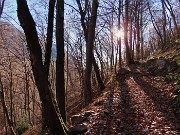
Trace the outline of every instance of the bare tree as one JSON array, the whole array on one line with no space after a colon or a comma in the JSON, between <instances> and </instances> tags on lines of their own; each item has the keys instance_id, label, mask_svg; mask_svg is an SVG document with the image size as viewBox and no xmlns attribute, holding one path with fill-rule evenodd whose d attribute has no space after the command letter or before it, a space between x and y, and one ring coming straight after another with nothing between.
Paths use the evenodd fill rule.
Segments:
<instances>
[{"instance_id":1,"label":"bare tree","mask_svg":"<svg viewBox=\"0 0 180 135\"><path fill-rule=\"evenodd\" d=\"M177 36L180 37L180 31L178 27L178 26L175 15L173 9L173 8L170 2L168 1L170 0L164 0L164 2L163 0L164 4L170 13L172 17L177 33ZM166 2L167 2L167 3L166 4Z\"/></svg>"},{"instance_id":2,"label":"bare tree","mask_svg":"<svg viewBox=\"0 0 180 135\"><path fill-rule=\"evenodd\" d=\"M90 27L90 23L91 23L89 19L86 24L85 21L85 17L87 13L88 7L88 0L85 1L85 5L84 12L81 5L80 0L76 0L76 1L78 5L79 11L80 9L81 21L81 25L83 29L84 33L84 37L85 37L86 44L89 44L87 43L88 41L88 37L89 33L88 28ZM92 59L92 64L93 64L96 75L97 80L99 85L100 90L102 90L106 87L105 86L100 75L100 73L98 65L96 62L96 59L94 58L94 54L92 54L93 60Z\"/></svg>"},{"instance_id":3,"label":"bare tree","mask_svg":"<svg viewBox=\"0 0 180 135\"><path fill-rule=\"evenodd\" d=\"M122 0L119 0L118 14L118 28L119 32L121 28L121 21L122 7ZM122 61L121 54L122 56L121 51L121 35L118 39L119 51L119 69L120 69L122 65Z\"/></svg>"},{"instance_id":4,"label":"bare tree","mask_svg":"<svg viewBox=\"0 0 180 135\"><path fill-rule=\"evenodd\" d=\"M56 96L58 103L58 105L60 109L63 120L66 121L66 117L65 102L65 88L64 71L64 38L64 0L57 0L56 13L56 42L57 52L56 69Z\"/></svg>"},{"instance_id":5,"label":"bare tree","mask_svg":"<svg viewBox=\"0 0 180 135\"><path fill-rule=\"evenodd\" d=\"M0 0L0 17L1 19L1 14L2 16L4 6L5 0Z\"/></svg>"},{"instance_id":6,"label":"bare tree","mask_svg":"<svg viewBox=\"0 0 180 135\"><path fill-rule=\"evenodd\" d=\"M166 40L167 40L166 37L166 27L167 23L166 19L166 15L165 2L164 0L161 0L162 8L163 24L163 44L162 49L164 49L164 47L165 47L167 43Z\"/></svg>"},{"instance_id":7,"label":"bare tree","mask_svg":"<svg viewBox=\"0 0 180 135\"><path fill-rule=\"evenodd\" d=\"M84 89L85 103L86 105L90 103L92 101L91 84L91 78L92 64L93 60L92 62L93 52L93 47L95 35L95 31L97 15L98 1L99 0L93 0L92 6L92 10L91 17L88 30L88 37L86 49L86 67L85 72Z\"/></svg>"},{"instance_id":8,"label":"bare tree","mask_svg":"<svg viewBox=\"0 0 180 135\"><path fill-rule=\"evenodd\" d=\"M131 56L129 47L128 38L128 23L129 17L128 13L129 5L129 0L125 0L125 15L124 30L124 39L126 50L126 61L127 65L134 63L134 62Z\"/></svg>"},{"instance_id":9,"label":"bare tree","mask_svg":"<svg viewBox=\"0 0 180 135\"><path fill-rule=\"evenodd\" d=\"M54 96L53 95L49 85L50 85L49 80L48 82L47 72L44 65L43 66L42 57L42 51L40 46L36 28L35 23L29 10L26 0L17 0L17 8L18 18L25 33L28 48L30 52L30 57L32 69L34 77L37 87L40 97L42 104L42 113L44 113L43 122L45 122L45 124L50 130L50 134L54 135L59 134L64 134L65 123L64 123L60 113L58 105Z\"/></svg>"},{"instance_id":10,"label":"bare tree","mask_svg":"<svg viewBox=\"0 0 180 135\"><path fill-rule=\"evenodd\" d=\"M15 131L14 130L12 121L10 117L12 116L9 116L8 110L5 102L5 98L4 94L3 85L1 79L1 73L0 75L0 97L1 99L4 112L7 119L7 122L9 126L11 133L11 135L16 135Z\"/></svg>"}]
</instances>

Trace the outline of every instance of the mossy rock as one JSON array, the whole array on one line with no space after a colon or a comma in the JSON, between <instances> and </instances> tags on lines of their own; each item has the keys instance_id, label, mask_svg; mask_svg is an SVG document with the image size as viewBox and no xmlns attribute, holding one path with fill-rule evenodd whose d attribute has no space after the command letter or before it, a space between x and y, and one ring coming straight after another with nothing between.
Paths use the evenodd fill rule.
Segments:
<instances>
[{"instance_id":1,"label":"mossy rock","mask_svg":"<svg viewBox=\"0 0 180 135\"><path fill-rule=\"evenodd\" d=\"M180 85L176 86L175 90L173 92L174 95L180 95L180 86L178 86Z\"/></svg>"}]
</instances>

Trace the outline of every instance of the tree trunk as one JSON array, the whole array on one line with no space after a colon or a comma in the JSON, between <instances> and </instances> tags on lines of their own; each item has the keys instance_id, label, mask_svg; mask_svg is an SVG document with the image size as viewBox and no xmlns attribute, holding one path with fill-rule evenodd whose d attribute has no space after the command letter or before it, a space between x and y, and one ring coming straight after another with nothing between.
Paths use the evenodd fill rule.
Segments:
<instances>
[{"instance_id":1,"label":"tree trunk","mask_svg":"<svg viewBox=\"0 0 180 135\"><path fill-rule=\"evenodd\" d=\"M87 0L86 0L85 5L85 9L83 12L82 7L80 1L81 0L76 0L76 1L78 5L78 7L80 11L81 21L81 25L83 29L84 33L84 37L85 37L86 44L89 44L87 43L88 41L88 35L89 33L88 28L85 23L85 21L86 9L88 5L86 4L88 4ZM94 55L93 53L92 59L94 59L92 62L95 70L97 71L95 71L97 80L100 87L101 90L104 86L105 86L100 75L99 68L96 62L97 61L93 61L95 60ZM89 21L88 24L90 23ZM96 70L97 69L99 70Z\"/></svg>"},{"instance_id":2,"label":"tree trunk","mask_svg":"<svg viewBox=\"0 0 180 135\"><path fill-rule=\"evenodd\" d=\"M119 0L119 4L118 13L118 29L120 32L121 22L120 21L121 17L122 3L122 2L123 1ZM121 62L122 64L121 58L122 60L121 55L121 37L119 37L117 43L118 41L119 49L119 69L120 69L122 65Z\"/></svg>"},{"instance_id":3,"label":"tree trunk","mask_svg":"<svg viewBox=\"0 0 180 135\"><path fill-rule=\"evenodd\" d=\"M177 37L179 38L180 37L180 33L176 19L173 9L169 1L170 0L166 0L166 2L164 2L165 5L169 11L171 15L176 29L177 33ZM169 9L167 5L168 3L169 7ZM167 2L167 4L166 3Z\"/></svg>"},{"instance_id":4,"label":"tree trunk","mask_svg":"<svg viewBox=\"0 0 180 135\"><path fill-rule=\"evenodd\" d=\"M3 12L5 0L1 0L3 1L0 0L0 17L0 19Z\"/></svg>"},{"instance_id":5,"label":"tree trunk","mask_svg":"<svg viewBox=\"0 0 180 135\"><path fill-rule=\"evenodd\" d=\"M162 5L162 9L163 21L163 42L162 49L165 49L164 46L165 48L167 43L166 42L166 15L165 11L166 13L165 9L166 11L165 7L164 0L161 0Z\"/></svg>"},{"instance_id":6,"label":"tree trunk","mask_svg":"<svg viewBox=\"0 0 180 135\"><path fill-rule=\"evenodd\" d=\"M130 50L130 54L132 59L132 38L133 34L132 36L133 30L133 24L132 26L133 22L133 17L131 15L130 20L130 29L129 38ZM132 12L132 11L131 10L131 12Z\"/></svg>"},{"instance_id":7,"label":"tree trunk","mask_svg":"<svg viewBox=\"0 0 180 135\"><path fill-rule=\"evenodd\" d=\"M141 41L141 59L143 59L144 55L144 44L143 31L143 13L142 4L141 2L140 15L140 32L141 34L140 35L141 39L140 37Z\"/></svg>"},{"instance_id":8,"label":"tree trunk","mask_svg":"<svg viewBox=\"0 0 180 135\"><path fill-rule=\"evenodd\" d=\"M35 23L29 11L29 9L26 0L17 0L17 11L19 20L22 27L25 33L27 44L28 48L30 52L30 58L32 69L36 84L39 94L42 106L42 113L44 113L43 121L49 130L51 135L60 135L64 134L62 121L60 123L61 118L59 113L58 106L55 99L54 98L50 88L48 78L47 76L45 67L43 66L42 57L42 51L39 42L37 32L35 27Z\"/></svg>"},{"instance_id":9,"label":"tree trunk","mask_svg":"<svg viewBox=\"0 0 180 135\"><path fill-rule=\"evenodd\" d=\"M93 60L93 64L96 75L96 76L100 90L103 91L101 90L105 89L105 86L102 80L100 75L99 68L94 57L92 58Z\"/></svg>"},{"instance_id":10,"label":"tree trunk","mask_svg":"<svg viewBox=\"0 0 180 135\"><path fill-rule=\"evenodd\" d=\"M147 2L147 6L150 14L152 23L154 28L160 39L161 43L163 43L163 37L159 28L157 25L152 12L150 8L149 2Z\"/></svg>"},{"instance_id":11,"label":"tree trunk","mask_svg":"<svg viewBox=\"0 0 180 135\"><path fill-rule=\"evenodd\" d=\"M140 26L139 19L140 21L139 17L140 13L139 12L139 8L138 10L137 8L136 20L136 24L137 38L136 51L136 58L138 62L140 58ZM139 7L139 1L137 7L138 5L138 9Z\"/></svg>"},{"instance_id":12,"label":"tree trunk","mask_svg":"<svg viewBox=\"0 0 180 135\"><path fill-rule=\"evenodd\" d=\"M129 65L135 62L133 60L131 57L129 48L128 39L128 19L129 19L128 15L129 1L127 0L125 2L125 15L124 30L124 39L126 50L126 61L127 65Z\"/></svg>"},{"instance_id":13,"label":"tree trunk","mask_svg":"<svg viewBox=\"0 0 180 135\"><path fill-rule=\"evenodd\" d=\"M111 15L111 22L110 27L111 41L111 72L112 72L114 64L114 41L113 28L114 23L112 22L114 21L113 17L113 13L114 7L113 7Z\"/></svg>"},{"instance_id":14,"label":"tree trunk","mask_svg":"<svg viewBox=\"0 0 180 135\"><path fill-rule=\"evenodd\" d=\"M7 119L7 122L9 126L11 133L11 135L16 135L15 131L14 130L12 121L9 115L5 101L4 93L3 86L1 79L1 73L0 76L0 97L1 99L4 112Z\"/></svg>"},{"instance_id":15,"label":"tree trunk","mask_svg":"<svg viewBox=\"0 0 180 135\"><path fill-rule=\"evenodd\" d=\"M9 58L10 66L9 64L10 72L10 119L12 123L12 127L13 125L13 75L12 66L12 62Z\"/></svg>"},{"instance_id":16,"label":"tree trunk","mask_svg":"<svg viewBox=\"0 0 180 135\"><path fill-rule=\"evenodd\" d=\"M44 65L47 73L47 77L49 74L49 70L51 55L52 44L53 34L53 27L54 17L54 13L55 1L57 0L50 0L49 3L49 9L48 16L48 20L47 35L46 44L45 48L46 46L45 55L45 60Z\"/></svg>"},{"instance_id":17,"label":"tree trunk","mask_svg":"<svg viewBox=\"0 0 180 135\"><path fill-rule=\"evenodd\" d=\"M64 35L64 0L57 0L56 13L56 42L57 52L56 69L56 96L58 103L59 109L60 107L62 117L64 121L66 121L66 117L65 102L65 91L64 68Z\"/></svg>"},{"instance_id":18,"label":"tree trunk","mask_svg":"<svg viewBox=\"0 0 180 135\"><path fill-rule=\"evenodd\" d=\"M86 49L86 67L85 72L84 89L84 94L85 98L84 96L85 104L87 105L92 101L91 84L91 78L92 64L93 60L92 62L93 52L93 47L95 35L95 29L97 16L98 0L93 0L92 8L92 12L89 26L88 33L88 37Z\"/></svg>"}]
</instances>

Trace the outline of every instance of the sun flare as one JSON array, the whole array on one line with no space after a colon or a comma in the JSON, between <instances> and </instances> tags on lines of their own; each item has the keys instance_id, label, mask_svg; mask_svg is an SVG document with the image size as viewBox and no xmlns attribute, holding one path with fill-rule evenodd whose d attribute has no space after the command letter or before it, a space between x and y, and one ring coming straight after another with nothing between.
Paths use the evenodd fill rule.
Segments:
<instances>
[{"instance_id":1,"label":"sun flare","mask_svg":"<svg viewBox=\"0 0 180 135\"><path fill-rule=\"evenodd\" d=\"M124 35L124 32L120 30L118 30L115 32L115 36L118 38L120 38L121 36L121 39Z\"/></svg>"}]
</instances>

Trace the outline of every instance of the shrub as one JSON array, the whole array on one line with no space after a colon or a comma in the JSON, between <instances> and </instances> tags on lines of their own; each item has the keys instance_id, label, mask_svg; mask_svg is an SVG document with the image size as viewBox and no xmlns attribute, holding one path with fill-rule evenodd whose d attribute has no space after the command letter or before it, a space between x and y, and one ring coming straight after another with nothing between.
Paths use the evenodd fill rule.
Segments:
<instances>
[{"instance_id":1,"label":"shrub","mask_svg":"<svg viewBox=\"0 0 180 135\"><path fill-rule=\"evenodd\" d=\"M26 117L24 117L20 118L20 119L17 123L16 130L17 134L20 135L24 133L24 132L30 128L30 126Z\"/></svg>"}]
</instances>

